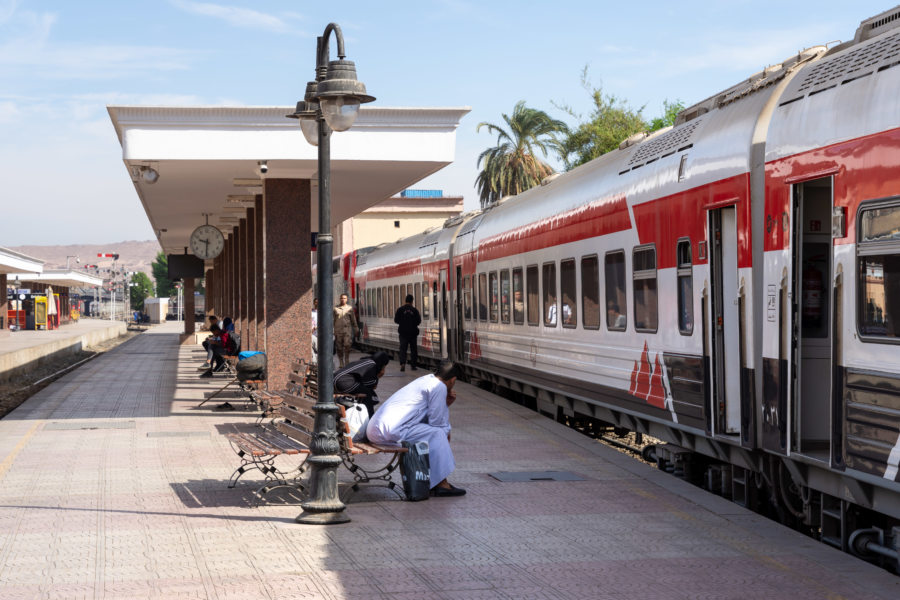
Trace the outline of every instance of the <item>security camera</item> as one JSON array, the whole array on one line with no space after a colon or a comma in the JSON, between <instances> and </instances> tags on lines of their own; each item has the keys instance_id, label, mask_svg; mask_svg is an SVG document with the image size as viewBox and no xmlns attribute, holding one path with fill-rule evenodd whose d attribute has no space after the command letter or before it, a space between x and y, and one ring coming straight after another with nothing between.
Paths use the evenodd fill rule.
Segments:
<instances>
[{"instance_id":1,"label":"security camera","mask_svg":"<svg viewBox=\"0 0 900 600\"><path fill-rule=\"evenodd\" d=\"M266 174L268 171L267 161L259 161L258 166L259 164L259 170L261 174Z\"/></svg>"}]
</instances>

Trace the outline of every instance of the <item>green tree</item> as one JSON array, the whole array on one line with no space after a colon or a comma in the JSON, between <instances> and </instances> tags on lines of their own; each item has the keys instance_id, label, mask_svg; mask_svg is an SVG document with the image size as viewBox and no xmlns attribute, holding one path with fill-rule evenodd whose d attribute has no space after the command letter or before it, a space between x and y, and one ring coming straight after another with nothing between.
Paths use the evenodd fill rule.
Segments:
<instances>
[{"instance_id":1,"label":"green tree","mask_svg":"<svg viewBox=\"0 0 900 600\"><path fill-rule=\"evenodd\" d=\"M673 124L678 112L683 109L683 103L664 101L664 114L647 122L643 115L644 107L635 110L628 103L612 94L604 94L601 87L594 87L588 77L588 68L584 67L581 77L582 87L590 94L593 107L586 120L567 105L554 105L580 122L575 126L569 128L568 134L559 140L559 153L568 171L617 148L622 142L634 134L654 131Z\"/></svg>"},{"instance_id":2,"label":"green tree","mask_svg":"<svg viewBox=\"0 0 900 600\"><path fill-rule=\"evenodd\" d=\"M653 132L668 126L674 126L677 114L685 108L685 106L683 102L679 100L670 103L668 100L664 100L663 111L663 115L659 117L654 118L650 123L649 131Z\"/></svg>"},{"instance_id":3,"label":"green tree","mask_svg":"<svg viewBox=\"0 0 900 600\"><path fill-rule=\"evenodd\" d=\"M143 310L144 300L152 295L153 291L153 285L151 280L147 274L143 272L137 272L132 275L129 289L130 291L130 302L132 310Z\"/></svg>"},{"instance_id":4,"label":"green tree","mask_svg":"<svg viewBox=\"0 0 900 600\"><path fill-rule=\"evenodd\" d=\"M519 101L515 106L511 116L504 113L502 117L506 128L487 122L478 123L477 131L484 127L491 133L497 133L497 145L487 149L479 155L477 164L481 170L476 179L476 184L479 191L481 206L486 207L506 196L518 194L537 185L555 170L535 156L538 150L546 157L549 149L557 150L557 134L564 134L568 129L563 121L553 119L545 112L525 106L525 101Z\"/></svg>"},{"instance_id":5,"label":"green tree","mask_svg":"<svg viewBox=\"0 0 900 600\"><path fill-rule=\"evenodd\" d=\"M160 250L151 266L153 277L156 282L156 297L168 297L175 294L174 282L168 278L168 271L167 256Z\"/></svg>"}]
</instances>

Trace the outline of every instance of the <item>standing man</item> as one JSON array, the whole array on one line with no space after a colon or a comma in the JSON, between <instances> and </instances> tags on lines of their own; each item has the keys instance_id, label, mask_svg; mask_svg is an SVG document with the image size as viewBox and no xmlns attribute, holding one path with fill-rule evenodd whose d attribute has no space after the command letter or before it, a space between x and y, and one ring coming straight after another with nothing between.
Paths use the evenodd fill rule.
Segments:
<instances>
[{"instance_id":1,"label":"standing man","mask_svg":"<svg viewBox=\"0 0 900 600\"><path fill-rule=\"evenodd\" d=\"M394 321L398 325L399 343L400 346L399 351L400 371L405 371L405 366L407 354L407 347L410 351L410 359L411 370L417 370L417 340L419 333L418 325L421 323L421 317L419 312L413 305L413 296L409 293L405 298L405 304L396 310Z\"/></svg>"},{"instance_id":2,"label":"standing man","mask_svg":"<svg viewBox=\"0 0 900 600\"><path fill-rule=\"evenodd\" d=\"M402 441L413 442L426 441L429 446L430 477L431 495L439 497L465 496L466 491L450 484L447 479L456 466L450 444L451 427L449 420L449 407L457 397L453 390L458 374L458 367L452 362L446 361L441 363L436 373L420 377L399 390L388 399L369 421L366 430L369 441L376 444L398 444Z\"/></svg>"},{"instance_id":3,"label":"standing man","mask_svg":"<svg viewBox=\"0 0 900 600\"><path fill-rule=\"evenodd\" d=\"M335 340L335 351L339 359L339 363L341 368L345 367L349 361L349 355L353 340L358 334L359 329L353 309L348 303L348 298L347 294L341 294L340 299L340 304L333 309L334 328Z\"/></svg>"}]
</instances>

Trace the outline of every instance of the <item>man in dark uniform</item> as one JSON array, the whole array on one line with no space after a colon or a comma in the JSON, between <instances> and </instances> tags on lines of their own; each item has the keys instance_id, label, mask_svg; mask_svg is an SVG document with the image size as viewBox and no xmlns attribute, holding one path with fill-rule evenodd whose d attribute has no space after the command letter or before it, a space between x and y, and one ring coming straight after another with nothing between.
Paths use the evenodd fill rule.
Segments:
<instances>
[{"instance_id":1,"label":"man in dark uniform","mask_svg":"<svg viewBox=\"0 0 900 600\"><path fill-rule=\"evenodd\" d=\"M397 309L395 316L394 321L398 325L399 341L400 348L399 351L400 371L405 371L405 366L407 355L407 347L410 351L410 364L413 371L417 370L417 339L419 332L418 326L421 322L421 317L418 310L413 305L413 295L407 295L405 299L405 304Z\"/></svg>"}]
</instances>

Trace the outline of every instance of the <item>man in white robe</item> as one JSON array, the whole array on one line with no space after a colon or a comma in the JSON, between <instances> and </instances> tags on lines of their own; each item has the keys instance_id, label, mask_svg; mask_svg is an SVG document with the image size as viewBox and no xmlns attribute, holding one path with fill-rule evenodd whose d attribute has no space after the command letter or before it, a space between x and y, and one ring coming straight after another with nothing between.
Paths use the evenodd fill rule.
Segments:
<instances>
[{"instance_id":1,"label":"man in white robe","mask_svg":"<svg viewBox=\"0 0 900 600\"><path fill-rule=\"evenodd\" d=\"M466 491L451 485L446 479L456 466L450 445L449 407L456 398L453 388L458 374L458 367L453 362L443 362L436 373L420 377L393 394L372 416L367 427L367 436L369 441L376 444L398 444L402 441L413 442L426 441L429 446L431 496L462 496Z\"/></svg>"}]
</instances>

